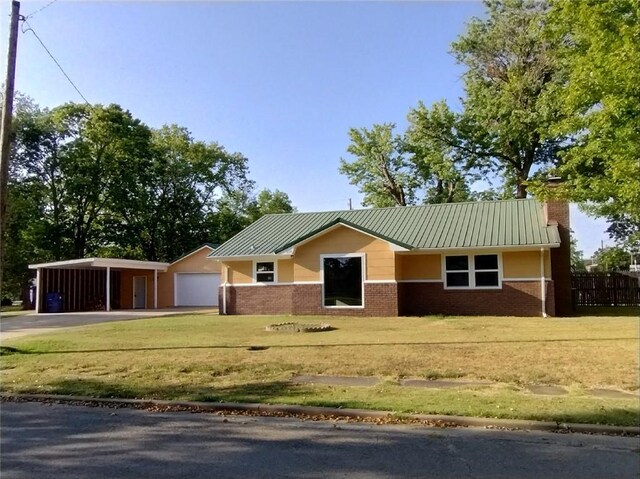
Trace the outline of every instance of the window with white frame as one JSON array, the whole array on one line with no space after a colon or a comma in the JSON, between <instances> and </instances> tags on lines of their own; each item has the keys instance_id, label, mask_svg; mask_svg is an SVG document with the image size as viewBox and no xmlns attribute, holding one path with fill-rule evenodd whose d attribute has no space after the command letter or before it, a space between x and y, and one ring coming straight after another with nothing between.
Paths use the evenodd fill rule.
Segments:
<instances>
[{"instance_id":1,"label":"window with white frame","mask_svg":"<svg viewBox=\"0 0 640 479\"><path fill-rule=\"evenodd\" d=\"M499 262L497 254L481 254L479 255L454 255L445 257L445 288L500 288L500 283Z\"/></svg>"},{"instance_id":2,"label":"window with white frame","mask_svg":"<svg viewBox=\"0 0 640 479\"><path fill-rule=\"evenodd\" d=\"M275 262L255 262L255 276L256 282L264 283L271 282L275 282Z\"/></svg>"}]
</instances>

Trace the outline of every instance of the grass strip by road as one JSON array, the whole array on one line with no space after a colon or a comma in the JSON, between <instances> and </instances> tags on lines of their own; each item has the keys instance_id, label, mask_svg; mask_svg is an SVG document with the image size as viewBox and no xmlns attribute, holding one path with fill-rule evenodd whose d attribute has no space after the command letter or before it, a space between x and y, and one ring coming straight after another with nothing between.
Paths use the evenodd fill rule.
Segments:
<instances>
[{"instance_id":1,"label":"grass strip by road","mask_svg":"<svg viewBox=\"0 0 640 479\"><path fill-rule=\"evenodd\" d=\"M329 318L336 331L306 334L281 334L264 332L265 325L293 320L289 317L230 317L195 315L111 323L3 342L5 353L0 360L3 391L132 398L289 404L390 410L399 413L440 414L631 426L638 425L639 400L593 398L587 394L590 387L609 387L635 392L638 386L638 319L630 317L557 319L445 317L409 318ZM290 384L290 379L297 374L320 374L383 377L380 385L369 388ZM429 390L399 387L396 380L403 378L454 378L496 381L497 385L447 390ZM537 396L526 391L525 384L559 384L570 390L568 395L556 397ZM304 318L304 322L327 322L327 318Z\"/></svg>"}]
</instances>

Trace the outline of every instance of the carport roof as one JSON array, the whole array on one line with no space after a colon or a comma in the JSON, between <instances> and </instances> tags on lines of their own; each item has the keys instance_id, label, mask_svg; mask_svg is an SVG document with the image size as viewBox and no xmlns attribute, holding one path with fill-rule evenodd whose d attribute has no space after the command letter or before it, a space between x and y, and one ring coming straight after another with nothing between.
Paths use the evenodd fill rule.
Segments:
<instances>
[{"instance_id":1,"label":"carport roof","mask_svg":"<svg viewBox=\"0 0 640 479\"><path fill-rule=\"evenodd\" d=\"M169 265L168 263L146 261L122 259L110 258L85 258L83 259L78 259L36 264L29 265L29 269L44 269L48 268L63 269L98 268L130 269L155 270L166 271Z\"/></svg>"}]
</instances>

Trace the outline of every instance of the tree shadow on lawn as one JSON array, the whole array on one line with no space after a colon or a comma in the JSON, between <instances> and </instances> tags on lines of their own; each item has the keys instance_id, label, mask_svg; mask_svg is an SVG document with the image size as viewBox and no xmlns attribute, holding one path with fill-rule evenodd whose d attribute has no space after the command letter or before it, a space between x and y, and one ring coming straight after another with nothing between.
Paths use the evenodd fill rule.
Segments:
<instances>
[{"instance_id":1,"label":"tree shadow on lawn","mask_svg":"<svg viewBox=\"0 0 640 479\"><path fill-rule=\"evenodd\" d=\"M264 402L274 397L289 396L287 397L309 396L313 392L307 387L301 387L286 381L253 382L235 386L221 387L167 384L159 382L157 386L149 387L131 387L118 382L110 382L91 379L79 379L64 379L52 382L47 385L47 393L53 394L87 396L99 398L153 399L172 400L183 400L209 402Z\"/></svg>"},{"instance_id":2,"label":"tree shadow on lawn","mask_svg":"<svg viewBox=\"0 0 640 479\"><path fill-rule=\"evenodd\" d=\"M296 344L274 345L202 345L182 346L178 345L172 346L117 348L89 349L47 350L37 350L23 349L7 346L0 347L0 356L14 354L36 355L57 354L93 353L151 351L189 350L226 349L234 350L241 349L258 352L270 349L321 348L343 347L396 346L436 346L482 344L517 344L534 343L591 342L636 340L640 338L636 337L615 337L613 338L570 338L566 339L558 338L522 340L495 340L473 341L444 341L422 342L387 342L366 343Z\"/></svg>"},{"instance_id":3,"label":"tree shadow on lawn","mask_svg":"<svg viewBox=\"0 0 640 479\"><path fill-rule=\"evenodd\" d=\"M640 307L579 307L574 310L575 317L633 317L640 318Z\"/></svg>"}]
</instances>

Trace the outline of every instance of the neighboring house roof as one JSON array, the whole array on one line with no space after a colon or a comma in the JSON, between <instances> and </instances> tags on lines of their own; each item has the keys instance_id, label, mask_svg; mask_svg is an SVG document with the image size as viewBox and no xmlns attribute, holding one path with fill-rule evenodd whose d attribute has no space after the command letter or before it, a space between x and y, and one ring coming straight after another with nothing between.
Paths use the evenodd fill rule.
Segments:
<instances>
[{"instance_id":1,"label":"neighboring house roof","mask_svg":"<svg viewBox=\"0 0 640 479\"><path fill-rule=\"evenodd\" d=\"M409 250L468 248L542 246L558 246L560 242L557 225L546 225L542 204L534 200L514 200L437 204L420 206L381 208L309 213L296 213L268 215L262 217L216 249L209 257L256 256L278 254L312 237L341 224L361 231Z\"/></svg>"},{"instance_id":2,"label":"neighboring house roof","mask_svg":"<svg viewBox=\"0 0 640 479\"><path fill-rule=\"evenodd\" d=\"M173 260L171 264L174 264L192 255L193 254L198 252L206 248L212 250L213 250L220 245L210 243L205 243L200 246L182 255L174 260Z\"/></svg>"}]
</instances>

